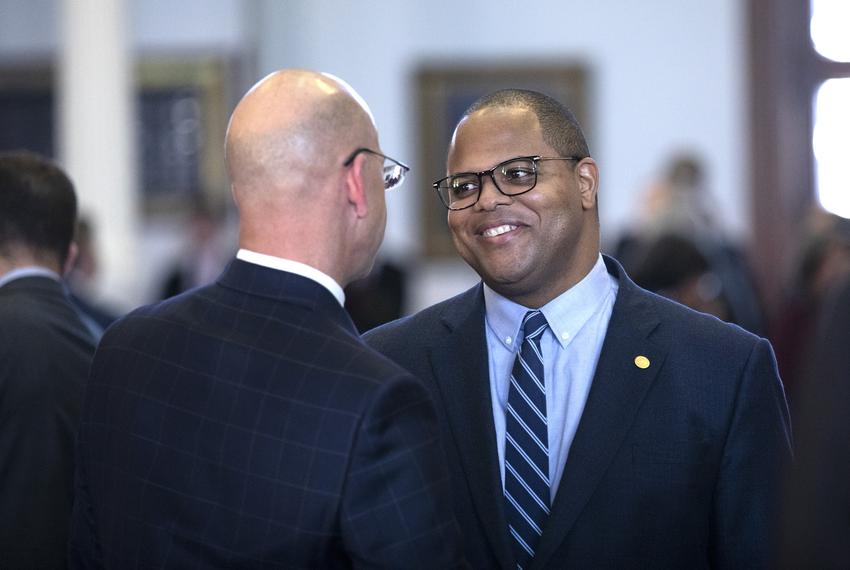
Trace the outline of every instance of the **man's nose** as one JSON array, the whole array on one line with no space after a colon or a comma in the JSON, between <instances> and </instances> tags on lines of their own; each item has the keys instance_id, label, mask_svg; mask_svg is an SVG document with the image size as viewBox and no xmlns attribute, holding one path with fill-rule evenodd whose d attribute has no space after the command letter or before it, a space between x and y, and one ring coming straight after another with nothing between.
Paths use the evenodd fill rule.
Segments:
<instances>
[{"instance_id":1,"label":"man's nose","mask_svg":"<svg viewBox=\"0 0 850 570\"><path fill-rule=\"evenodd\" d=\"M503 204L508 204L512 202L512 197L503 194L499 189L491 176L482 176L482 185L478 200L474 206L480 210L493 210L497 206Z\"/></svg>"}]
</instances>

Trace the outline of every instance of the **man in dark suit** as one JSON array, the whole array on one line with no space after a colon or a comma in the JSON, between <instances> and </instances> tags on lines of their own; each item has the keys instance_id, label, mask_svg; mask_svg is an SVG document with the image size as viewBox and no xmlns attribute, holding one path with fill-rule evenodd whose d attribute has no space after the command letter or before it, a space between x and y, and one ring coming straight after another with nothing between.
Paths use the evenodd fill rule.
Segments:
<instances>
[{"instance_id":1,"label":"man in dark suit","mask_svg":"<svg viewBox=\"0 0 850 570\"><path fill-rule=\"evenodd\" d=\"M597 203L598 171L579 126L570 111L547 96L531 91L505 90L480 99L462 116L450 144L446 177L433 184L445 206L455 246L484 282L453 298L367 334L367 342L422 378L434 394L452 474L455 507L469 561L476 568L757 568L766 566L772 548L770 530L777 473L789 453L789 427L786 404L769 343L740 329L637 288L615 260L601 255Z\"/></svg>"},{"instance_id":2,"label":"man in dark suit","mask_svg":"<svg viewBox=\"0 0 850 570\"><path fill-rule=\"evenodd\" d=\"M72 261L74 248L72 241L76 216L76 198L73 185L59 167L36 155L25 153L0 154L0 514L0 568L62 568L66 567L68 533L73 497L74 446L86 378L96 343L73 307L61 277Z\"/></svg>"},{"instance_id":3,"label":"man in dark suit","mask_svg":"<svg viewBox=\"0 0 850 570\"><path fill-rule=\"evenodd\" d=\"M246 94L233 113L226 137L226 163L240 213L240 251L215 283L134 312L109 328L94 361L84 404L71 557L76 567L137 568L444 568L459 564L459 532L451 511L449 481L432 402L424 388L410 374L364 345L343 306L342 286L368 273L384 232L386 213L384 191L400 183L407 167L381 154L373 119L363 100L345 83L326 74L286 69L269 75Z\"/></svg>"}]
</instances>

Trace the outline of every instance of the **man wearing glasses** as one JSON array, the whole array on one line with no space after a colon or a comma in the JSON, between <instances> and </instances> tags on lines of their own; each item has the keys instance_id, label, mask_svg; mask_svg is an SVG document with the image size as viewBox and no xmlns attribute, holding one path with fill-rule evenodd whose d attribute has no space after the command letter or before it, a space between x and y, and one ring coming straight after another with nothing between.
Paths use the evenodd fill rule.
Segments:
<instances>
[{"instance_id":1,"label":"man wearing glasses","mask_svg":"<svg viewBox=\"0 0 850 570\"><path fill-rule=\"evenodd\" d=\"M547 96L530 91L508 90L485 96L468 109L457 126L449 150L446 176L433 184L448 213L448 222L457 251L484 281L465 293L367 334L366 341L424 380L434 395L452 471L455 511L462 529L467 558L476 568L762 568L769 564L773 504L780 468L790 454L788 409L769 343L742 330L638 289L615 260L601 255L597 197L599 175L580 128L570 111Z\"/></svg>"},{"instance_id":2,"label":"man wearing glasses","mask_svg":"<svg viewBox=\"0 0 850 570\"><path fill-rule=\"evenodd\" d=\"M386 227L385 191L401 184L408 167L381 154L373 118L364 101L347 84L329 75L288 69L269 75L244 96L233 113L226 137L226 162L240 216L240 251L215 283L134 312L108 329L93 364L83 410L71 550L73 567L128 568L453 568L459 563L459 533L451 509L449 480L432 401L417 379L363 344L343 307L343 286L369 272Z\"/></svg>"}]
</instances>

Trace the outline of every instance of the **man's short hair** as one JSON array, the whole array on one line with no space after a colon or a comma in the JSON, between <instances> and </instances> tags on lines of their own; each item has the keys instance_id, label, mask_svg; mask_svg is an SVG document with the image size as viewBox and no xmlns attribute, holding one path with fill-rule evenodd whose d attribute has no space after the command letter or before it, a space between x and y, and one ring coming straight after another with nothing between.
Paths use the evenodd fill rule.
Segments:
<instances>
[{"instance_id":1,"label":"man's short hair","mask_svg":"<svg viewBox=\"0 0 850 570\"><path fill-rule=\"evenodd\" d=\"M51 256L64 266L74 233L77 211L77 203L73 184L64 172L52 162L34 153L18 151L0 153L0 255L9 256L14 249L23 248L38 256Z\"/></svg>"},{"instance_id":2,"label":"man's short hair","mask_svg":"<svg viewBox=\"0 0 850 570\"><path fill-rule=\"evenodd\" d=\"M484 96L475 101L464 113L462 119L475 112L489 107L522 107L527 108L535 114L541 126L544 141L557 151L560 156L577 156L582 158L590 156L588 146L580 125L571 110L556 100L544 94L534 91L519 89L503 89Z\"/></svg>"}]
</instances>

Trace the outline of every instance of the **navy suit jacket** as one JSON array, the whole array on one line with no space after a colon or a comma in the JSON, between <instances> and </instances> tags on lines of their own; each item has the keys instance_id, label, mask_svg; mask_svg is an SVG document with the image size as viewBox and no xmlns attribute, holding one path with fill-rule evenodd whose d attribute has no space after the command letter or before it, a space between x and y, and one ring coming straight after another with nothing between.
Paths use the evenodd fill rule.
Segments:
<instances>
[{"instance_id":1,"label":"navy suit jacket","mask_svg":"<svg viewBox=\"0 0 850 570\"><path fill-rule=\"evenodd\" d=\"M775 495L780 468L790 454L789 421L783 390L769 343L734 326L683 307L637 287L614 260L606 257L607 270L619 280L619 290L588 399L531 568L760 568L769 564ZM416 314L366 334L367 342L427 382L435 399L452 471L455 510L463 534L467 557L473 567L515 569L506 522L490 396L483 293L480 285ZM645 370L635 365L635 357L643 355L651 362Z\"/></svg>"},{"instance_id":2,"label":"navy suit jacket","mask_svg":"<svg viewBox=\"0 0 850 570\"><path fill-rule=\"evenodd\" d=\"M429 568L454 566L458 559L459 535L449 502L450 488L432 401L419 382L396 365L364 345L344 309L325 288L303 277L234 259L216 283L136 311L109 328L98 348L87 388L79 440L79 462L71 550L74 567L141 568Z\"/></svg>"},{"instance_id":3,"label":"navy suit jacket","mask_svg":"<svg viewBox=\"0 0 850 570\"><path fill-rule=\"evenodd\" d=\"M31 276L16 279L0 287L0 568L65 568L67 559L67 549L73 494L75 440L80 417L85 383L96 342L75 310L62 284L48 277Z\"/></svg>"}]
</instances>

